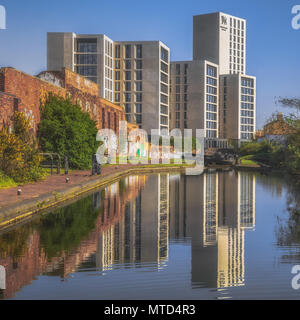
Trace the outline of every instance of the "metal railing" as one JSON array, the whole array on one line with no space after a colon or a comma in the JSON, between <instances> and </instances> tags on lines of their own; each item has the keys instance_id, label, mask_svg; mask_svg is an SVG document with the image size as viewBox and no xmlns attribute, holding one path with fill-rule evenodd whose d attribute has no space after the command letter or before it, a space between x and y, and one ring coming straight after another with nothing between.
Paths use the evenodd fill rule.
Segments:
<instances>
[{"instance_id":1,"label":"metal railing","mask_svg":"<svg viewBox=\"0 0 300 320\"><path fill-rule=\"evenodd\" d=\"M43 159L40 164L41 167L51 169L51 175L53 175L53 171L55 167L56 169L56 173L59 174L60 174L61 164L61 158L59 154L55 153L40 153L40 154L43 158L47 158L50 160L45 160ZM56 163L55 164L54 160L57 159Z\"/></svg>"}]
</instances>

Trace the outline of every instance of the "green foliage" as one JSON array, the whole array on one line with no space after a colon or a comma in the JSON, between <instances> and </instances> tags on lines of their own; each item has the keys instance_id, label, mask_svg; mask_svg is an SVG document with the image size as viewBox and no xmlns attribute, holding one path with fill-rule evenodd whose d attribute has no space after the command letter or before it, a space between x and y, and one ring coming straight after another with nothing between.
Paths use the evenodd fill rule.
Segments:
<instances>
[{"instance_id":1,"label":"green foliage","mask_svg":"<svg viewBox=\"0 0 300 320\"><path fill-rule=\"evenodd\" d=\"M17 185L15 181L11 178L6 175L1 171L0 172L0 189L10 188L12 187L16 187Z\"/></svg>"},{"instance_id":2,"label":"green foliage","mask_svg":"<svg viewBox=\"0 0 300 320\"><path fill-rule=\"evenodd\" d=\"M92 201L92 196L80 200L66 207L57 209L56 211L47 215L41 219L38 228L41 239L41 245L44 249L48 259L58 256L63 252L69 253L72 249L77 248L83 239L88 236L95 227L96 220L102 210L93 208Z\"/></svg>"},{"instance_id":3,"label":"green foliage","mask_svg":"<svg viewBox=\"0 0 300 320\"><path fill-rule=\"evenodd\" d=\"M192 152L193 151L197 149L197 139L196 137L192 137L192 141L191 143L190 138L188 138L182 137L182 151L184 151L184 146L186 142L187 145L189 149L191 144L192 148ZM170 146L173 147L174 147L175 143L175 140L173 136L170 139ZM161 145L162 143L162 139L161 137L160 144ZM200 147L200 142L199 145Z\"/></svg>"},{"instance_id":4,"label":"green foliage","mask_svg":"<svg viewBox=\"0 0 300 320\"><path fill-rule=\"evenodd\" d=\"M39 125L38 136L41 149L46 152L58 153L62 158L68 154L70 167L74 169L86 169L91 167L91 157L96 151L99 145L96 139L97 130L95 122L91 119L89 114L82 111L79 105L73 105L70 99L64 99L53 95L49 95L45 102L41 107L41 121Z\"/></svg>"},{"instance_id":5,"label":"green foliage","mask_svg":"<svg viewBox=\"0 0 300 320\"><path fill-rule=\"evenodd\" d=\"M36 181L42 177L42 172L39 166L41 159L38 152L37 143L33 135L30 134L30 119L27 119L24 113L15 111L12 118L13 124L13 129L10 133L6 128L2 128L0 135L0 170L5 174L17 182L24 183L22 182Z\"/></svg>"},{"instance_id":6,"label":"green foliage","mask_svg":"<svg viewBox=\"0 0 300 320\"><path fill-rule=\"evenodd\" d=\"M242 144L239 150L239 153L242 159L255 161L253 162L263 163L271 166L277 168L283 167L285 164L285 160L286 154L284 146L271 143L267 141L257 142L253 141L251 142Z\"/></svg>"},{"instance_id":7,"label":"green foliage","mask_svg":"<svg viewBox=\"0 0 300 320\"><path fill-rule=\"evenodd\" d=\"M16 259L23 256L26 252L27 248L27 242L28 238L32 231L32 228L30 224L26 224L26 225L20 227L14 230L4 234L0 235L0 258L13 257L13 259Z\"/></svg>"}]
</instances>

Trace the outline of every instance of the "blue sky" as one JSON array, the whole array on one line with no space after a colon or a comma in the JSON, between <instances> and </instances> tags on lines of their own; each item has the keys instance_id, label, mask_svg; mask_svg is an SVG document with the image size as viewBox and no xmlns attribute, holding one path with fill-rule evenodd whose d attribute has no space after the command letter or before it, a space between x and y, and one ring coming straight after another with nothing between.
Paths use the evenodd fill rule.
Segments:
<instances>
[{"instance_id":1,"label":"blue sky","mask_svg":"<svg viewBox=\"0 0 300 320\"><path fill-rule=\"evenodd\" d=\"M36 74L46 68L46 32L51 31L72 31L78 33L103 33L115 40L161 40L171 48L172 54L172 60L184 60L192 58L192 15L220 11L247 19L248 26L247 35L247 73L257 77L257 113L258 127L261 127L273 112L283 110L275 104L275 97L281 96L300 97L300 31L293 30L291 26L292 15L291 10L294 5L300 4L300 0L151 0L129 0L125 1L117 0L53 0L49 1L33 0L0 0L0 4L5 6L7 13L7 30L0 30L0 66L11 66L32 74Z\"/></svg>"}]
</instances>

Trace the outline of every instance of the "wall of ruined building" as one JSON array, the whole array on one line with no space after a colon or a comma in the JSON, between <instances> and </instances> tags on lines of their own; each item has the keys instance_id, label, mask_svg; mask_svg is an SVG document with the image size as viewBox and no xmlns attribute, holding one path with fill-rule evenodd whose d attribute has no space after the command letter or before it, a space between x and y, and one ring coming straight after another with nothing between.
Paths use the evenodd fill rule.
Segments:
<instances>
[{"instance_id":1,"label":"wall of ruined building","mask_svg":"<svg viewBox=\"0 0 300 320\"><path fill-rule=\"evenodd\" d=\"M0 98L0 127L4 122L9 121L9 118L16 106L9 95L13 95L19 101L17 107L18 111L24 112L31 120L31 126L36 133L40 117L40 102L45 100L50 92L63 98L70 97L74 103L78 103L84 111L88 112L93 120L95 120L98 129L106 128L110 128L118 132L119 128L119 121L125 120L125 114L123 108L119 107L108 101L99 97L98 94L99 90L98 85L67 69L57 72L45 72L40 75L41 78L31 76L27 74L12 68L4 68L0 70L0 91L4 92ZM48 79L50 82L44 81Z\"/></svg>"}]
</instances>

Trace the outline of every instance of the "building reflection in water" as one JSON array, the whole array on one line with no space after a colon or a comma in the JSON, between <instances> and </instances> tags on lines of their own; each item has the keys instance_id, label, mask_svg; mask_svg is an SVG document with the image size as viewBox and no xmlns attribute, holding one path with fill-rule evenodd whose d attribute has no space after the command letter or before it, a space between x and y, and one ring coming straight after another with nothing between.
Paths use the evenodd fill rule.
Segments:
<instances>
[{"instance_id":1,"label":"building reflection in water","mask_svg":"<svg viewBox=\"0 0 300 320\"><path fill-rule=\"evenodd\" d=\"M1 292L3 298L11 297L19 290L39 275L58 276L64 279L77 270L94 270L106 272L110 269L148 267L153 271L166 267L169 259L169 243L175 241L188 243L191 247L191 279L193 287L223 288L243 285L245 276L244 251L245 231L255 227L255 177L251 173L233 172L217 172L200 176L188 176L176 174L164 174L128 177L72 205L40 218L7 234L0 235L0 264L6 268L6 279L7 289ZM76 235L78 242L71 242L68 233ZM63 234L57 238L60 226ZM85 223L88 217L90 223ZM66 239L60 238L66 234ZM23 244L18 247L18 241Z\"/></svg>"},{"instance_id":2,"label":"building reflection in water","mask_svg":"<svg viewBox=\"0 0 300 320\"><path fill-rule=\"evenodd\" d=\"M159 267L163 266L168 257L169 231L169 174L153 176L147 177L147 183L136 198L127 203L124 214L116 224L111 226L100 235L97 256L97 267L103 270L109 270L113 266L127 264L128 267L131 264L146 263L155 264ZM130 184L132 179L136 179L138 177L130 177L125 180L126 184Z\"/></svg>"},{"instance_id":3,"label":"building reflection in water","mask_svg":"<svg viewBox=\"0 0 300 320\"><path fill-rule=\"evenodd\" d=\"M185 182L178 180L170 185L170 193L176 196L170 213L171 227L170 234L176 239L191 239L192 263L192 284L196 287L222 288L243 285L245 276L244 253L245 230L255 228L255 176L248 173L219 172L207 174L202 177L181 177Z\"/></svg>"}]
</instances>

